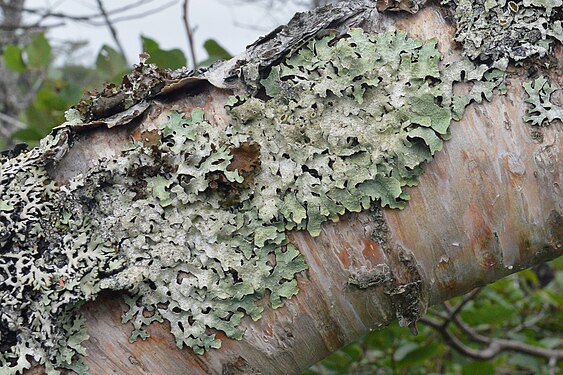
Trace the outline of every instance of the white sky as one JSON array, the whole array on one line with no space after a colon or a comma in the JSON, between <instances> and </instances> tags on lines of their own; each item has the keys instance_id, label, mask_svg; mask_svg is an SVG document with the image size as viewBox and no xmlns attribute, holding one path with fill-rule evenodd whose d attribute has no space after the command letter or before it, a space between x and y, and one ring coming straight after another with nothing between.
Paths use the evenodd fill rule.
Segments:
<instances>
[{"instance_id":1,"label":"white sky","mask_svg":"<svg viewBox=\"0 0 563 375\"><path fill-rule=\"evenodd\" d=\"M201 45L208 39L215 39L233 55L243 51L245 47L280 24L287 22L295 12L304 10L304 8L289 4L277 9L265 9L259 6L243 4L236 0L191 0L190 5L190 23L195 29L195 40L197 59L201 61L207 56ZM141 51L140 34L144 35L157 41L163 49L181 48L189 59L187 39L182 20L182 0L177 0L174 5L160 12L138 19L120 22L115 25L130 64L138 61L138 55ZM66 25L51 29L48 34L52 41L71 40L88 40L90 46L86 55L81 58L81 63L92 65L101 46L105 44L116 47L106 26L95 27L81 23L65 21ZM53 10L78 15L96 14L96 0L27 0L26 7L30 8L49 7ZM102 0L108 10L134 2L133 0ZM165 4L172 0L157 0L135 11L140 12L148 11ZM60 22L56 18L51 23ZM239 25L250 25L253 27L244 27Z\"/></svg>"}]
</instances>

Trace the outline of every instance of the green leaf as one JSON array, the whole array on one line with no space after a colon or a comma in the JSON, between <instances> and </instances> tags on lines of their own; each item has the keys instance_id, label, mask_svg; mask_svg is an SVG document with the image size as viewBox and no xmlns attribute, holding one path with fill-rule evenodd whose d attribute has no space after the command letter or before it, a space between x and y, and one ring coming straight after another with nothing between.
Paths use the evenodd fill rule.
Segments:
<instances>
[{"instance_id":1,"label":"green leaf","mask_svg":"<svg viewBox=\"0 0 563 375\"><path fill-rule=\"evenodd\" d=\"M11 137L18 140L28 143L32 143L39 141L42 137L43 135L33 128L27 128L14 132Z\"/></svg>"},{"instance_id":2,"label":"green leaf","mask_svg":"<svg viewBox=\"0 0 563 375\"><path fill-rule=\"evenodd\" d=\"M66 110L68 106L66 101L59 95L52 90L47 87L43 87L37 94L35 100L34 105L36 109L47 111L55 110L56 111L62 111Z\"/></svg>"},{"instance_id":3,"label":"green leaf","mask_svg":"<svg viewBox=\"0 0 563 375\"><path fill-rule=\"evenodd\" d=\"M6 66L11 70L18 73L22 73L26 70L26 66L22 56L22 49L15 45L8 45L4 50L3 56Z\"/></svg>"},{"instance_id":4,"label":"green leaf","mask_svg":"<svg viewBox=\"0 0 563 375\"><path fill-rule=\"evenodd\" d=\"M464 365L462 368L462 375L472 375L476 374L483 375L495 375L495 366L489 361L476 361Z\"/></svg>"},{"instance_id":5,"label":"green leaf","mask_svg":"<svg viewBox=\"0 0 563 375\"><path fill-rule=\"evenodd\" d=\"M540 365L540 360L533 356L518 353L514 353L509 356L508 363L528 369L532 371L532 373L539 373Z\"/></svg>"},{"instance_id":6,"label":"green leaf","mask_svg":"<svg viewBox=\"0 0 563 375\"><path fill-rule=\"evenodd\" d=\"M212 39L209 39L205 41L203 46L206 51L208 55L207 59L199 63L198 66L209 66L214 62L218 60L227 60L233 57L232 55L216 41Z\"/></svg>"},{"instance_id":7,"label":"green leaf","mask_svg":"<svg viewBox=\"0 0 563 375\"><path fill-rule=\"evenodd\" d=\"M395 351L393 355L394 360L397 361L401 361L411 352L416 350L420 348L420 344L413 342L405 342L405 343L398 347Z\"/></svg>"},{"instance_id":8,"label":"green leaf","mask_svg":"<svg viewBox=\"0 0 563 375\"><path fill-rule=\"evenodd\" d=\"M470 325L485 324L489 324L497 326L510 320L517 312L514 307L503 305L489 301L486 301L477 308L463 310L460 314L464 321Z\"/></svg>"},{"instance_id":9,"label":"green leaf","mask_svg":"<svg viewBox=\"0 0 563 375\"><path fill-rule=\"evenodd\" d=\"M122 74L128 67L127 63L124 57L117 51L111 47L107 45L103 45L98 54L96 61L96 68L100 75L102 79L111 80L117 76L120 78Z\"/></svg>"},{"instance_id":10,"label":"green leaf","mask_svg":"<svg viewBox=\"0 0 563 375\"><path fill-rule=\"evenodd\" d=\"M212 39L209 39L204 42L204 48L210 57L216 57L222 59L229 59L233 56L232 55L216 41Z\"/></svg>"},{"instance_id":11,"label":"green leaf","mask_svg":"<svg viewBox=\"0 0 563 375\"><path fill-rule=\"evenodd\" d=\"M183 67L187 65L187 61L185 56L183 52L179 49L165 50L161 49L157 42L151 39L144 36L141 36L143 50L148 53L150 57L147 61L147 63L151 63L156 65L162 68L171 69L176 69Z\"/></svg>"},{"instance_id":12,"label":"green leaf","mask_svg":"<svg viewBox=\"0 0 563 375\"><path fill-rule=\"evenodd\" d=\"M430 343L432 344L425 343L409 351L403 355L402 359L400 359L398 363L398 367L413 367L417 365L421 364L427 361L431 358L436 356L436 355L440 350L440 345L437 343Z\"/></svg>"},{"instance_id":13,"label":"green leaf","mask_svg":"<svg viewBox=\"0 0 563 375\"><path fill-rule=\"evenodd\" d=\"M45 37L44 33L41 33L36 36L26 48L27 58L27 63L29 67L36 68L40 68L45 67L49 64L51 55L51 47L49 43Z\"/></svg>"},{"instance_id":14,"label":"green leaf","mask_svg":"<svg viewBox=\"0 0 563 375\"><path fill-rule=\"evenodd\" d=\"M363 355L363 351L361 347L357 343L353 343L353 344L348 345L341 350L348 355L352 361L357 362L361 359Z\"/></svg>"}]
</instances>

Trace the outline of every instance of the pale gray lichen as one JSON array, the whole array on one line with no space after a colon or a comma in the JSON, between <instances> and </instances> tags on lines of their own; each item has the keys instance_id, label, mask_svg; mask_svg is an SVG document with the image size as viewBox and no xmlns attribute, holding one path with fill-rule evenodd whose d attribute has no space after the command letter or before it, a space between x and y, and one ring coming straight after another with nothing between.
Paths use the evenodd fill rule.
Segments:
<instances>
[{"instance_id":1,"label":"pale gray lichen","mask_svg":"<svg viewBox=\"0 0 563 375\"><path fill-rule=\"evenodd\" d=\"M463 45L464 53L472 59L491 60L495 61L502 57L508 57L516 61L525 59L531 56L543 57L549 52L554 42L563 42L563 33L561 15L562 11L562 0L530 0L518 1L496 0L443 0L441 4L449 4L453 9L456 25L456 40Z\"/></svg>"},{"instance_id":2,"label":"pale gray lichen","mask_svg":"<svg viewBox=\"0 0 563 375\"><path fill-rule=\"evenodd\" d=\"M537 126L547 125L556 120L563 121L563 107L559 104L553 102L553 98L554 94L562 90L554 83L551 84L545 77L540 77L533 81L525 82L523 86L528 96L528 98L524 100L531 105L527 110L523 120Z\"/></svg>"},{"instance_id":3,"label":"pale gray lichen","mask_svg":"<svg viewBox=\"0 0 563 375\"><path fill-rule=\"evenodd\" d=\"M96 287L99 271L116 257L116 250L99 248L90 234L92 230L87 218L81 214L65 224L61 222L60 207L64 205L58 188L48 176L45 167L64 154L68 132L60 132L57 136L44 139L40 147L10 159L0 158L0 301L0 373L5 374L17 373L30 366L30 359L46 364L48 373L57 373L53 368L62 367L73 369L80 373L84 366L80 357L85 353L80 343L88 338L85 330L84 321L77 312L81 302L92 298L97 292ZM75 230L76 236L71 234Z\"/></svg>"},{"instance_id":4,"label":"pale gray lichen","mask_svg":"<svg viewBox=\"0 0 563 375\"><path fill-rule=\"evenodd\" d=\"M145 326L168 319L178 347L189 346L197 353L221 346L215 332L221 331L231 338L240 339L244 333L239 325L244 316L260 319L266 297L273 309L298 292L295 275L308 267L296 248L288 242L286 230L305 229L318 236L323 222L337 219L346 212L360 212L376 203L400 209L409 197L403 187L415 185L424 165L443 146L452 117L459 118L468 102L486 99L502 81L502 72L492 67L456 63L442 70L435 39L423 43L398 32L370 36L355 28L338 40L332 35L313 41L272 69L262 82L264 99L234 97L226 104L233 122L221 130L206 120L200 108L188 114L170 111L168 120L143 136L113 160L104 160L95 168L59 187L49 177L45 169L58 161L69 147L73 124L57 129L40 147L16 157L1 159L0 192L0 295L5 302L0 307L0 371L11 375L29 367L28 357L44 364L51 375L61 366L84 374L82 341L87 337L78 309L83 302L94 299L101 290L126 291L128 309L122 320L133 324L132 340L149 337ZM454 96L451 85L460 80L474 85L468 97Z\"/></svg>"},{"instance_id":5,"label":"pale gray lichen","mask_svg":"<svg viewBox=\"0 0 563 375\"><path fill-rule=\"evenodd\" d=\"M241 98L230 103L232 116L244 124L251 137L261 144L263 164L273 165L257 176L257 183L264 185L261 194L254 198L261 217L267 218L279 210L287 222L287 229L306 229L315 236L320 230L320 223L328 219L335 220L345 211L356 212L366 209L376 200L392 208L402 208L409 196L402 187L416 185L423 163L431 160L435 152L441 150L443 141L449 136L448 129L452 116L459 118L467 104L474 100L481 101L483 92L487 98L502 81L500 71L486 66L476 67L471 63L452 66L443 74L438 66L441 58L434 39L423 44L401 32L368 36L359 29L352 29L347 38L336 40L331 36L312 41L285 62L272 68L268 77L262 81L268 101L255 98ZM485 88L476 82L473 97L453 96L452 85L458 81L481 81L486 73L494 73L483 82ZM234 132L230 139L238 139Z\"/></svg>"}]
</instances>

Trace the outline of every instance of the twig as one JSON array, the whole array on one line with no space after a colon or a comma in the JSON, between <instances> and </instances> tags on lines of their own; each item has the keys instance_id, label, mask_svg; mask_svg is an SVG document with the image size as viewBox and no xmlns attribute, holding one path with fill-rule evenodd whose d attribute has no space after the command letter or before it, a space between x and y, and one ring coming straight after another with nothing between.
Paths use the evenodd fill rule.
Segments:
<instances>
[{"instance_id":1,"label":"twig","mask_svg":"<svg viewBox=\"0 0 563 375\"><path fill-rule=\"evenodd\" d=\"M106 26L109 17L129 11L143 5L150 4L156 0L137 0L139 1L110 10L104 9L105 13L101 12L84 15L74 15L62 12L56 12L48 9L23 8L19 11L35 15L39 18L32 27L39 27L40 23L45 20L50 18L54 18L87 24L93 26ZM119 22L142 18L146 16L154 14L163 10L177 3L177 0L173 0L166 3L136 14L126 15L111 18L111 24L114 25ZM15 27L7 26L2 27L9 30L27 28L21 26ZM9 9L20 9L15 6L10 4L0 6ZM64 25L64 23L47 26L45 27L51 27ZM103 18L103 22L97 21L98 18Z\"/></svg>"},{"instance_id":2,"label":"twig","mask_svg":"<svg viewBox=\"0 0 563 375\"><path fill-rule=\"evenodd\" d=\"M476 288L469 292L470 293L465 294L461 302L456 305L453 309L449 305L447 301L443 304L446 309L449 313L450 320L451 319L452 319L458 315L459 313L467 303L473 299L482 289L483 288Z\"/></svg>"},{"instance_id":3,"label":"twig","mask_svg":"<svg viewBox=\"0 0 563 375\"><path fill-rule=\"evenodd\" d=\"M465 295L460 303L453 307L448 303L444 301L443 305L447 314L438 314L442 321L438 321L424 316L421 321L439 332L447 343L452 347L463 354L471 358L479 360L490 360L502 352L507 351L517 352L544 358L548 359L551 370L552 362L563 359L563 350L558 350L542 348L517 341L508 339L496 338L491 338L481 334L467 324L460 318L459 314L465 305L470 301L480 292L481 288L478 288ZM450 323L455 324L472 342L486 345L486 348L479 350L468 346L464 343L448 329Z\"/></svg>"},{"instance_id":4,"label":"twig","mask_svg":"<svg viewBox=\"0 0 563 375\"><path fill-rule=\"evenodd\" d=\"M112 36L122 56L127 64L128 65L126 54L124 49L118 37L117 32L108 15L101 0L97 0L98 7Z\"/></svg>"},{"instance_id":5,"label":"twig","mask_svg":"<svg viewBox=\"0 0 563 375\"><path fill-rule=\"evenodd\" d=\"M23 129L27 127L28 126L24 123L4 113L0 112L0 120L2 120L13 125L15 128L19 129Z\"/></svg>"},{"instance_id":6,"label":"twig","mask_svg":"<svg viewBox=\"0 0 563 375\"><path fill-rule=\"evenodd\" d=\"M549 360L548 364L549 368L549 375L556 375L557 359L553 357Z\"/></svg>"},{"instance_id":7,"label":"twig","mask_svg":"<svg viewBox=\"0 0 563 375\"><path fill-rule=\"evenodd\" d=\"M556 350L537 347L512 340L502 339L494 338L496 339L487 338L483 341L483 336L475 332L469 337L477 336L481 336L478 342L487 343L487 348L480 350L470 348L448 330L444 328L442 324L424 316L420 321L430 326L440 333L443 337L452 347L468 357L479 360L490 360L502 352L507 351L517 352L545 358L551 361L555 361L563 359L563 350Z\"/></svg>"},{"instance_id":8,"label":"twig","mask_svg":"<svg viewBox=\"0 0 563 375\"><path fill-rule=\"evenodd\" d=\"M190 52L193 65L193 70L195 71L197 67L197 62L195 49L194 45L193 30L190 25L189 20L189 0L184 0L183 5L183 20L184 26L186 30L189 47Z\"/></svg>"},{"instance_id":9,"label":"twig","mask_svg":"<svg viewBox=\"0 0 563 375\"><path fill-rule=\"evenodd\" d=\"M484 360L492 358L486 353L482 353L481 351L468 347L448 330L443 327L442 323L437 322L427 317L423 317L419 320L423 323L426 324L434 329L441 334L445 341L452 347L456 350L464 355L477 360Z\"/></svg>"},{"instance_id":10,"label":"twig","mask_svg":"<svg viewBox=\"0 0 563 375\"><path fill-rule=\"evenodd\" d=\"M17 30L41 30L64 26L67 25L63 22L58 22L60 23L56 23L48 25L41 25L35 24L31 25L0 25L0 30L12 31Z\"/></svg>"},{"instance_id":11,"label":"twig","mask_svg":"<svg viewBox=\"0 0 563 375\"><path fill-rule=\"evenodd\" d=\"M116 17L112 19L113 24L125 21L142 18L146 16L149 16L168 8L173 5L176 4L177 0L173 0L154 8L150 9L146 11L126 16ZM101 24L93 22L95 23L90 23L95 26L99 26Z\"/></svg>"},{"instance_id":12,"label":"twig","mask_svg":"<svg viewBox=\"0 0 563 375\"><path fill-rule=\"evenodd\" d=\"M103 13L96 13L84 15L74 15L62 12L54 12L49 9L33 8L21 8L22 12L33 14L38 16L44 19L49 17L54 18L60 18L75 21L89 22L96 18L104 17ZM107 16L111 16L120 13L125 12L138 7L156 1L154 0L139 0L135 2L112 10L106 11ZM12 4L2 4L2 7L19 10L21 10Z\"/></svg>"}]
</instances>

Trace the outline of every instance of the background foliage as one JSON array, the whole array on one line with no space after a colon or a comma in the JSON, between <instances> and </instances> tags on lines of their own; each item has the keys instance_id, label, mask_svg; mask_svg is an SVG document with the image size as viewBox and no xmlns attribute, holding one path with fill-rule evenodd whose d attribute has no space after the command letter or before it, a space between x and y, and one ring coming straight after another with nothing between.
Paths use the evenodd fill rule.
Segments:
<instances>
[{"instance_id":1,"label":"background foliage","mask_svg":"<svg viewBox=\"0 0 563 375\"><path fill-rule=\"evenodd\" d=\"M101 87L104 81L119 83L124 75L131 71L123 55L109 45L104 45L100 50L93 66L66 64L60 67L54 64L53 50L44 33L38 33L26 46L20 46L12 44L5 47L2 56L4 64L20 83L17 88L18 92L13 94L22 96L31 90L25 82L35 79L34 97L18 116L18 120L25 125L10 135L12 142L6 138L0 138L0 150L15 143L24 142L32 146L49 133L53 127L64 122L64 112L91 91ZM163 68L176 69L187 65L187 60L182 49L163 50L156 41L146 36L141 36L143 49L151 56L146 62L155 64ZM199 63L199 67L207 66L219 59L227 59L232 56L215 40L207 40L203 45L209 57Z\"/></svg>"},{"instance_id":2,"label":"background foliage","mask_svg":"<svg viewBox=\"0 0 563 375\"><path fill-rule=\"evenodd\" d=\"M302 375L385 375L389 374L412 375L452 374L473 375L492 375L496 374L533 375L563 373L563 363L548 363L547 359L516 352L505 352L490 360L476 360L451 348L438 332L424 323L418 323L419 335L414 337L407 328L402 328L396 323L380 331L375 331L334 353ZM563 299L563 257L534 269L525 270L498 281L484 288L465 304L459 315L462 320L478 332L492 338L503 338L548 349L562 348L563 340L563 322L561 318ZM471 342L457 329L453 332L473 349L484 347ZM442 305L429 310L429 317L443 315L446 311ZM457 297L448 302L458 304L464 297Z\"/></svg>"}]
</instances>

